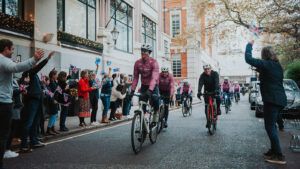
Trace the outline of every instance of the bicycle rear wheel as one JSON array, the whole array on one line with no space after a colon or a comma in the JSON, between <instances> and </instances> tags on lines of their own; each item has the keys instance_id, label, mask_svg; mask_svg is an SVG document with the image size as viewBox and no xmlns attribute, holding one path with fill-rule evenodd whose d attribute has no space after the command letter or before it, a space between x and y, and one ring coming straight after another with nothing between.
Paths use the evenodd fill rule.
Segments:
<instances>
[{"instance_id":1,"label":"bicycle rear wheel","mask_svg":"<svg viewBox=\"0 0 300 169\"><path fill-rule=\"evenodd\" d=\"M137 154L141 151L142 145L145 139L144 137L145 137L143 133L143 124L142 126L143 121L141 115L142 112L140 111L135 111L135 114L132 121L131 132L131 142L134 153Z\"/></svg>"},{"instance_id":2,"label":"bicycle rear wheel","mask_svg":"<svg viewBox=\"0 0 300 169\"><path fill-rule=\"evenodd\" d=\"M182 105L182 111L183 117L186 117L187 115L187 109L184 105L183 103Z\"/></svg>"}]
</instances>

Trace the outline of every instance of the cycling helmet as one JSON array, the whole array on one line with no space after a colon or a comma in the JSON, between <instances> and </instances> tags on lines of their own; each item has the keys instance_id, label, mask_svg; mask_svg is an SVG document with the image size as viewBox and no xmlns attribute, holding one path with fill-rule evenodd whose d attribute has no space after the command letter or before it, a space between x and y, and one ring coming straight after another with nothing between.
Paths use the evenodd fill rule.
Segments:
<instances>
[{"instance_id":1,"label":"cycling helmet","mask_svg":"<svg viewBox=\"0 0 300 169\"><path fill-rule=\"evenodd\" d=\"M205 64L203 67L203 69L210 69L211 67L211 65L209 64Z\"/></svg>"},{"instance_id":2,"label":"cycling helmet","mask_svg":"<svg viewBox=\"0 0 300 169\"><path fill-rule=\"evenodd\" d=\"M145 50L150 52L150 54L153 50L151 45L147 44L143 44L141 47L141 50Z\"/></svg>"},{"instance_id":3,"label":"cycling helmet","mask_svg":"<svg viewBox=\"0 0 300 169\"><path fill-rule=\"evenodd\" d=\"M161 70L163 72L168 72L169 71L168 67L162 67Z\"/></svg>"},{"instance_id":4,"label":"cycling helmet","mask_svg":"<svg viewBox=\"0 0 300 169\"><path fill-rule=\"evenodd\" d=\"M184 79L183 82L184 84L188 84L188 80L186 79Z\"/></svg>"},{"instance_id":5,"label":"cycling helmet","mask_svg":"<svg viewBox=\"0 0 300 169\"><path fill-rule=\"evenodd\" d=\"M229 78L228 77L224 77L224 80L229 80Z\"/></svg>"},{"instance_id":6,"label":"cycling helmet","mask_svg":"<svg viewBox=\"0 0 300 169\"><path fill-rule=\"evenodd\" d=\"M234 84L238 84L238 81L234 81Z\"/></svg>"}]
</instances>

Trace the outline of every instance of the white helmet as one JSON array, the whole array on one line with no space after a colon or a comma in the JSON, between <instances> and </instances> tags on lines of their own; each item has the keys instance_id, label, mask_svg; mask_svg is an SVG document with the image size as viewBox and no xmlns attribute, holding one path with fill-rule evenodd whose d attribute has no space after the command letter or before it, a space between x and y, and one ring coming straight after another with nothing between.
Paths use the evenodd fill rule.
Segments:
<instances>
[{"instance_id":1,"label":"white helmet","mask_svg":"<svg viewBox=\"0 0 300 169\"><path fill-rule=\"evenodd\" d=\"M168 72L169 70L169 68L167 67L162 67L161 70L163 72Z\"/></svg>"},{"instance_id":2,"label":"white helmet","mask_svg":"<svg viewBox=\"0 0 300 169\"><path fill-rule=\"evenodd\" d=\"M238 84L238 81L234 81L234 84Z\"/></svg>"},{"instance_id":3,"label":"white helmet","mask_svg":"<svg viewBox=\"0 0 300 169\"><path fill-rule=\"evenodd\" d=\"M205 64L204 66L203 64L203 69L210 69L211 67L211 65L209 64Z\"/></svg>"},{"instance_id":4,"label":"white helmet","mask_svg":"<svg viewBox=\"0 0 300 169\"><path fill-rule=\"evenodd\" d=\"M229 80L229 78L228 77L224 77L224 80Z\"/></svg>"},{"instance_id":5,"label":"white helmet","mask_svg":"<svg viewBox=\"0 0 300 169\"><path fill-rule=\"evenodd\" d=\"M183 81L184 84L187 84L188 82L187 78L186 80L185 78Z\"/></svg>"},{"instance_id":6,"label":"white helmet","mask_svg":"<svg viewBox=\"0 0 300 169\"><path fill-rule=\"evenodd\" d=\"M150 52L150 54L153 50L151 45L147 44L143 44L141 47L141 50L146 50Z\"/></svg>"}]
</instances>

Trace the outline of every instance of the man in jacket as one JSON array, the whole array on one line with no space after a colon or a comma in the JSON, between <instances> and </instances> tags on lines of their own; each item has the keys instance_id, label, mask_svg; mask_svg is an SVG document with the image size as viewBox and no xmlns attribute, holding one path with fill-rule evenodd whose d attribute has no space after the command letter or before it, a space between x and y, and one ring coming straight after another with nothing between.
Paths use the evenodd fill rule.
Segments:
<instances>
[{"instance_id":1,"label":"man in jacket","mask_svg":"<svg viewBox=\"0 0 300 169\"><path fill-rule=\"evenodd\" d=\"M271 47L264 47L261 53L262 59L256 59L252 57L252 49L254 41L251 42L246 45L245 60L249 65L256 67L258 72L260 73L259 77L260 81L260 87L262 98L264 105L264 114L265 128L270 140L271 144L271 148L268 152L264 153L265 160L271 163L282 164L286 164L285 158L282 154L280 143L276 127L276 122L278 118L278 115L283 108L287 105L287 98L284 90L283 83L283 70L277 58L275 53Z\"/></svg>"},{"instance_id":2,"label":"man in jacket","mask_svg":"<svg viewBox=\"0 0 300 169\"><path fill-rule=\"evenodd\" d=\"M35 52L34 57L27 60L18 64L14 63L11 59L14 49L13 42L7 39L1 39L0 42L0 169L4 168L3 167L3 155L5 150L5 146L8 138L10 125L12 114L12 100L13 88L12 83L13 85L13 73L23 72L29 69L33 66L43 57L44 53L43 51L39 50Z\"/></svg>"},{"instance_id":3,"label":"man in jacket","mask_svg":"<svg viewBox=\"0 0 300 169\"><path fill-rule=\"evenodd\" d=\"M199 79L198 90L197 98L198 96L199 100L202 94L202 88L204 85L204 93L214 93L215 95L216 100L217 104L217 114L220 115L221 115L220 104L220 95L219 97L220 92L219 79L219 74L211 69L211 65L208 64L203 66L204 71L201 75ZM208 103L208 99L206 96L204 99L207 106ZM205 112L206 118L207 120L207 107L206 105L205 107ZM207 128L208 126L208 120L206 126Z\"/></svg>"},{"instance_id":4,"label":"man in jacket","mask_svg":"<svg viewBox=\"0 0 300 169\"><path fill-rule=\"evenodd\" d=\"M46 145L44 144L37 139L38 128L41 116L42 110L42 94L43 92L41 82L37 74L48 62L51 58L55 52L51 52L48 56L47 58L40 62L40 63L29 70L23 73L23 76L28 76L29 74L30 80L29 86L28 88L28 92L25 96L24 101L24 110L21 118L22 124L22 130L21 143L20 152L23 153L31 152L33 150L29 148L27 139L30 135L30 139L31 147L36 148L42 147Z\"/></svg>"}]
</instances>

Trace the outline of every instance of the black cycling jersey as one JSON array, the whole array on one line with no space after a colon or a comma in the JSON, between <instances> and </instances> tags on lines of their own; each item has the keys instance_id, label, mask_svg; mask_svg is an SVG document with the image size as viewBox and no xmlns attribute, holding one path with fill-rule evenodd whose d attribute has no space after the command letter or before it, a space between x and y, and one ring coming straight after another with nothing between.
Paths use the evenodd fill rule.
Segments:
<instances>
[{"instance_id":1,"label":"black cycling jersey","mask_svg":"<svg viewBox=\"0 0 300 169\"><path fill-rule=\"evenodd\" d=\"M216 92L220 91L219 80L219 74L215 71L212 70L211 73L211 75L208 75L204 73L202 73L199 79L198 88L198 93L201 93L201 91L204 84L204 91L207 92Z\"/></svg>"}]
</instances>

